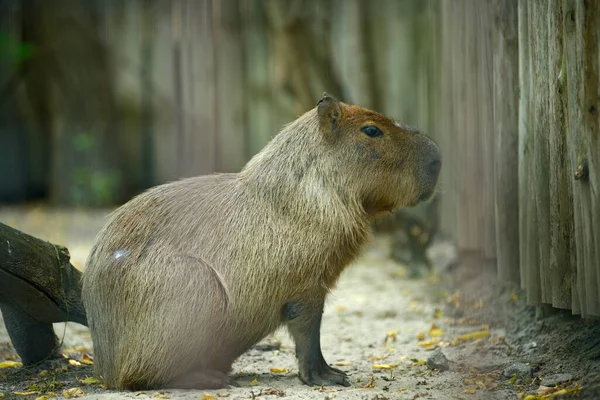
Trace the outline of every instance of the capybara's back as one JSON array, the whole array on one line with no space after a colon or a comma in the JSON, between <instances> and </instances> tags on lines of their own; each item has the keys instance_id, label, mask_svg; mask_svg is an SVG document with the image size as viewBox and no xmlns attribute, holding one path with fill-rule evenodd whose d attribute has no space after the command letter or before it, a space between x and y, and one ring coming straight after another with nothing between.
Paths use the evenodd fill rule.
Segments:
<instances>
[{"instance_id":1,"label":"capybara's back","mask_svg":"<svg viewBox=\"0 0 600 400\"><path fill-rule=\"evenodd\" d=\"M368 236L371 218L379 214L429 198L434 190L440 163L438 148L423 135L374 112L324 96L317 107L283 129L239 174L220 174L186 179L149 189L114 212L98 236L90 254L83 277L83 297L94 344L96 373L111 387L120 389L181 388L219 388L233 383L228 376L233 360L281 324L286 324L296 343L300 379L309 384L349 384L344 373L328 366L320 351L319 332L323 302L345 266L353 259Z\"/></svg>"}]
</instances>

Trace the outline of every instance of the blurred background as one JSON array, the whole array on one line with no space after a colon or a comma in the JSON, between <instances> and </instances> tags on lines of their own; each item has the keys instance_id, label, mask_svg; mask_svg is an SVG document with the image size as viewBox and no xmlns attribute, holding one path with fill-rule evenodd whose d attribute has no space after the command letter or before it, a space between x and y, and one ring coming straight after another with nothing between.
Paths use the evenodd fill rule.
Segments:
<instances>
[{"instance_id":1,"label":"blurred background","mask_svg":"<svg viewBox=\"0 0 600 400\"><path fill-rule=\"evenodd\" d=\"M391 253L410 264L431 266L425 249L440 236L452 241L462 262L471 262L475 271L493 268L503 280L522 285L531 305L547 304L585 315L600 315L600 206L598 196L598 76L597 8L584 1L451 0L320 0L0 0L0 203L9 204L42 204L56 214L76 208L75 214L63 214L60 224L96 232L101 223L76 219L122 203L146 188L183 177L217 172L237 172L282 126L314 106L325 90L346 102L371 108L426 132L441 146L443 162L439 197L432 203L400 212L377 227L392 231L397 245ZM3 208L2 222L27 231L26 220L32 209ZM39 213L52 231L56 223Z\"/></svg>"}]
</instances>

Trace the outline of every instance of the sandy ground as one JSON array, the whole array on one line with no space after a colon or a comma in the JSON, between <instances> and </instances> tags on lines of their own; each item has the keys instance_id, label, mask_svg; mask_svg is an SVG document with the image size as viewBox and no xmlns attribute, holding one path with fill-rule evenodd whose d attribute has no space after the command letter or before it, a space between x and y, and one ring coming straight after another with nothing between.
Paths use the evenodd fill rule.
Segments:
<instances>
[{"instance_id":1,"label":"sandy ground","mask_svg":"<svg viewBox=\"0 0 600 400\"><path fill-rule=\"evenodd\" d=\"M74 324L56 324L55 330L63 342L67 358L58 368L32 372L19 368L0 368L0 392L7 398L25 397L14 393L26 393L28 398L79 393L89 398L108 398L241 399L416 399L516 399L518 394L534 393L541 383L532 366L532 377L503 376L502 371L518 358L521 350L510 344L513 336L518 338L519 329L507 336L503 314L487 308L490 303L501 304L504 311L518 310L518 295L506 290L496 295L492 288L479 285L468 295L452 290L449 285L460 286L456 279L434 278L412 280L406 279L406 268L389 259L390 243L386 236L376 236L363 254L343 275L337 288L328 299L323 319L322 334L322 348L327 361L348 373L352 386L348 388L336 387L313 388L301 384L298 378L292 342L285 331L279 331L242 356L233 366L233 375L241 387L214 391L156 391L119 393L106 390L98 383L84 379L93 375L92 367L83 363L93 351L88 328ZM43 209L0 209L0 221L39 237L69 247L75 265L81 268L95 232L101 227L105 212L49 212ZM0 362L19 359L11 348L4 326L0 323ZM438 347L448 359L449 371L432 370L425 362ZM529 349L531 338L521 338L520 347ZM571 371L571 382L576 380L576 371Z\"/></svg>"}]
</instances>

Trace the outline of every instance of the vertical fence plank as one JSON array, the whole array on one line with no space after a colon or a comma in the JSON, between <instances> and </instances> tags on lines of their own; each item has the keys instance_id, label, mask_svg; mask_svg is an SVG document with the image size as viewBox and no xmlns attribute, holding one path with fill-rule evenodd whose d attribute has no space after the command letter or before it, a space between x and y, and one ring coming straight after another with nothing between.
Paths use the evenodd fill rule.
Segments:
<instances>
[{"instance_id":1,"label":"vertical fence plank","mask_svg":"<svg viewBox=\"0 0 600 400\"><path fill-rule=\"evenodd\" d=\"M519 245L518 158L514 155L518 154L518 95L519 91L518 82L518 0L505 0L497 3L495 11L494 38L494 65L493 69L494 89L494 124L496 171L495 175L496 187L495 197L497 262L498 273L501 280L519 283Z\"/></svg>"},{"instance_id":2,"label":"vertical fence plank","mask_svg":"<svg viewBox=\"0 0 600 400\"><path fill-rule=\"evenodd\" d=\"M548 269L552 287L551 304L556 307L568 309L572 308L572 270L576 268L573 225L573 210L571 188L572 175L568 165L565 123L566 75L563 48L563 5L561 0L551 0L548 4L548 51L549 57L547 82L549 105L548 114L549 158L550 162L549 175L550 195L549 199L550 215L549 231L550 235L550 249Z\"/></svg>"},{"instance_id":3,"label":"vertical fence plank","mask_svg":"<svg viewBox=\"0 0 600 400\"><path fill-rule=\"evenodd\" d=\"M532 100L533 112L531 116L530 125L533 153L530 157L530 175L532 179L533 205L532 211L536 213L536 242L538 247L538 256L535 260L538 266L539 274L535 279L540 280L540 300L546 303L551 302L551 289L550 274L547 270L549 262L550 245L549 224L549 196L548 123L548 67L549 61L547 24L548 4L545 0L531 2L529 26L530 24L530 38L532 70Z\"/></svg>"}]
</instances>

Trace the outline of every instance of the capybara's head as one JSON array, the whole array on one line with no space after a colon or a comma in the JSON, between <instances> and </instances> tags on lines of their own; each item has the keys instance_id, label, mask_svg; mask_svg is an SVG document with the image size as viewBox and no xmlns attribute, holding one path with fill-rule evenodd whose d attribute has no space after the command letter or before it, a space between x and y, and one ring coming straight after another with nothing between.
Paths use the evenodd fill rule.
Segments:
<instances>
[{"instance_id":1,"label":"capybara's head","mask_svg":"<svg viewBox=\"0 0 600 400\"><path fill-rule=\"evenodd\" d=\"M435 143L416 129L404 125L373 111L357 106L343 103L325 93L317 106L317 112L320 128L328 145L336 148L336 154L340 154L343 159L339 166L344 169L338 173L347 174L352 178L347 181L355 182L362 199L365 210L370 214L374 214L416 204L429 199L433 195L441 166L441 158L439 150Z\"/></svg>"}]
</instances>

